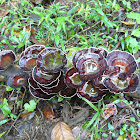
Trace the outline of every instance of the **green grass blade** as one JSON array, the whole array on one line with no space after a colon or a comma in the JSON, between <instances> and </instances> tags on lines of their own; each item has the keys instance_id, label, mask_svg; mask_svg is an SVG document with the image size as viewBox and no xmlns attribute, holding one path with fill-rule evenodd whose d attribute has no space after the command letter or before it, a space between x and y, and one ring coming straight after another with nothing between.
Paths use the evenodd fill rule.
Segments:
<instances>
[{"instance_id":1,"label":"green grass blade","mask_svg":"<svg viewBox=\"0 0 140 140\"><path fill-rule=\"evenodd\" d=\"M93 117L85 127L85 129L89 128L93 123L99 114L100 113L96 113Z\"/></svg>"},{"instance_id":2,"label":"green grass blade","mask_svg":"<svg viewBox=\"0 0 140 140\"><path fill-rule=\"evenodd\" d=\"M90 132L94 129L95 129L96 126L99 121L99 115L94 124L89 131Z\"/></svg>"},{"instance_id":3,"label":"green grass blade","mask_svg":"<svg viewBox=\"0 0 140 140\"><path fill-rule=\"evenodd\" d=\"M89 104L95 111L99 112L98 108L94 105L91 103L93 102L91 102L85 98L81 96L80 96L83 100Z\"/></svg>"},{"instance_id":4,"label":"green grass blade","mask_svg":"<svg viewBox=\"0 0 140 140\"><path fill-rule=\"evenodd\" d=\"M1 137L1 136L5 134L6 130L4 133L3 131L0 135L0 139Z\"/></svg>"}]
</instances>

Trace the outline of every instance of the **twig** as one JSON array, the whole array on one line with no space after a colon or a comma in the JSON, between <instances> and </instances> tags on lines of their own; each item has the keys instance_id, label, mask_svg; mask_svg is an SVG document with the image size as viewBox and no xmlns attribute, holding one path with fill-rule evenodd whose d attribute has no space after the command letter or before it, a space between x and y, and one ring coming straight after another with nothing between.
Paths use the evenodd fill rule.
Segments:
<instances>
[{"instance_id":1,"label":"twig","mask_svg":"<svg viewBox=\"0 0 140 140\"><path fill-rule=\"evenodd\" d=\"M20 107L22 110L23 101L26 91L26 87L23 86L25 90L21 101L21 105Z\"/></svg>"},{"instance_id":2,"label":"twig","mask_svg":"<svg viewBox=\"0 0 140 140\"><path fill-rule=\"evenodd\" d=\"M118 42L113 49L113 50L117 50L121 44L121 42Z\"/></svg>"},{"instance_id":3,"label":"twig","mask_svg":"<svg viewBox=\"0 0 140 140\"><path fill-rule=\"evenodd\" d=\"M8 99L8 101L9 101L13 94L15 90L13 89L11 94Z\"/></svg>"},{"instance_id":4,"label":"twig","mask_svg":"<svg viewBox=\"0 0 140 140\"><path fill-rule=\"evenodd\" d=\"M30 140L30 136L28 134L25 130L24 128L24 133L27 135L28 139L29 140Z\"/></svg>"},{"instance_id":5,"label":"twig","mask_svg":"<svg viewBox=\"0 0 140 140\"><path fill-rule=\"evenodd\" d=\"M20 116L21 114L20 112L19 114L12 125L11 126L7 132L6 135L8 135L14 125Z\"/></svg>"},{"instance_id":6,"label":"twig","mask_svg":"<svg viewBox=\"0 0 140 140\"><path fill-rule=\"evenodd\" d=\"M128 106L131 110L138 121L140 121L140 117L139 117L131 106Z\"/></svg>"}]
</instances>

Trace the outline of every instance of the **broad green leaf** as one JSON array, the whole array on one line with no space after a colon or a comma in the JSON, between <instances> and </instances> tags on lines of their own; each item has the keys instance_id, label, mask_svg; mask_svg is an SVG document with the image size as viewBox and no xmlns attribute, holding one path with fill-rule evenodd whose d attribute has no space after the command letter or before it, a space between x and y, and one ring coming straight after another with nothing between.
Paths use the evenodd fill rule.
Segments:
<instances>
[{"instance_id":1,"label":"broad green leaf","mask_svg":"<svg viewBox=\"0 0 140 140\"><path fill-rule=\"evenodd\" d=\"M25 103L24 105L24 109L28 111L28 112L33 111L35 111L33 110L37 108L36 107L37 103L33 100L30 100L28 105L28 103Z\"/></svg>"},{"instance_id":2,"label":"broad green leaf","mask_svg":"<svg viewBox=\"0 0 140 140\"><path fill-rule=\"evenodd\" d=\"M139 123L137 125L140 129L140 123Z\"/></svg>"},{"instance_id":3,"label":"broad green leaf","mask_svg":"<svg viewBox=\"0 0 140 140\"><path fill-rule=\"evenodd\" d=\"M63 26L63 31L64 29L65 34L67 34L66 29L65 22L61 25Z\"/></svg>"},{"instance_id":4,"label":"broad green leaf","mask_svg":"<svg viewBox=\"0 0 140 140\"><path fill-rule=\"evenodd\" d=\"M9 86L6 86L6 91L10 91L15 90Z\"/></svg>"},{"instance_id":5,"label":"broad green leaf","mask_svg":"<svg viewBox=\"0 0 140 140\"><path fill-rule=\"evenodd\" d=\"M108 128L111 132L112 131L114 130L114 126L109 123L108 124Z\"/></svg>"},{"instance_id":6,"label":"broad green leaf","mask_svg":"<svg viewBox=\"0 0 140 140\"><path fill-rule=\"evenodd\" d=\"M25 44L26 43L19 43L18 46L18 48L22 48Z\"/></svg>"},{"instance_id":7,"label":"broad green leaf","mask_svg":"<svg viewBox=\"0 0 140 140\"><path fill-rule=\"evenodd\" d=\"M11 113L10 112L10 116L13 120L13 118L17 118L17 116L15 114Z\"/></svg>"},{"instance_id":8,"label":"broad green leaf","mask_svg":"<svg viewBox=\"0 0 140 140\"><path fill-rule=\"evenodd\" d=\"M71 14L76 12L78 8L76 5L75 7L71 8L67 13L67 15L69 15L70 17Z\"/></svg>"},{"instance_id":9,"label":"broad green leaf","mask_svg":"<svg viewBox=\"0 0 140 140\"><path fill-rule=\"evenodd\" d=\"M129 18L136 19L137 23L140 24L140 13L137 13L131 12L126 16Z\"/></svg>"},{"instance_id":10,"label":"broad green leaf","mask_svg":"<svg viewBox=\"0 0 140 140\"><path fill-rule=\"evenodd\" d=\"M133 126L130 126L129 131L129 132L133 132L135 130Z\"/></svg>"},{"instance_id":11,"label":"broad green leaf","mask_svg":"<svg viewBox=\"0 0 140 140\"><path fill-rule=\"evenodd\" d=\"M19 39L15 36L10 36L9 39L10 40L13 42L18 43L19 43Z\"/></svg>"},{"instance_id":12,"label":"broad green leaf","mask_svg":"<svg viewBox=\"0 0 140 140\"><path fill-rule=\"evenodd\" d=\"M104 137L108 137L108 134L104 133L101 135Z\"/></svg>"},{"instance_id":13,"label":"broad green leaf","mask_svg":"<svg viewBox=\"0 0 140 140\"><path fill-rule=\"evenodd\" d=\"M61 45L62 51L66 52L65 51L65 46L62 42Z\"/></svg>"},{"instance_id":14,"label":"broad green leaf","mask_svg":"<svg viewBox=\"0 0 140 140\"><path fill-rule=\"evenodd\" d=\"M7 119L0 121L0 127L3 123L4 124L6 123L10 120L12 119Z\"/></svg>"},{"instance_id":15,"label":"broad green leaf","mask_svg":"<svg viewBox=\"0 0 140 140\"><path fill-rule=\"evenodd\" d=\"M62 24L58 23L58 25L56 29L56 31L57 33L60 32L61 28L62 30Z\"/></svg>"},{"instance_id":16,"label":"broad green leaf","mask_svg":"<svg viewBox=\"0 0 140 140\"><path fill-rule=\"evenodd\" d=\"M138 63L140 62L140 57L135 61Z\"/></svg>"},{"instance_id":17,"label":"broad green leaf","mask_svg":"<svg viewBox=\"0 0 140 140\"><path fill-rule=\"evenodd\" d=\"M59 102L63 101L63 97L61 97L60 95L56 97L58 97L58 102Z\"/></svg>"},{"instance_id":18,"label":"broad green leaf","mask_svg":"<svg viewBox=\"0 0 140 140\"><path fill-rule=\"evenodd\" d=\"M124 133L124 132L121 128L120 130L120 135L123 135Z\"/></svg>"},{"instance_id":19,"label":"broad green leaf","mask_svg":"<svg viewBox=\"0 0 140 140\"><path fill-rule=\"evenodd\" d=\"M56 23L62 24L61 23L65 22L66 18L67 17L57 17L56 19Z\"/></svg>"},{"instance_id":20,"label":"broad green leaf","mask_svg":"<svg viewBox=\"0 0 140 140\"><path fill-rule=\"evenodd\" d=\"M132 35L136 36L136 37L140 38L140 28L136 28L138 29L133 30L131 34Z\"/></svg>"},{"instance_id":21,"label":"broad green leaf","mask_svg":"<svg viewBox=\"0 0 140 140\"><path fill-rule=\"evenodd\" d=\"M130 120L133 122L135 122L135 117L130 117Z\"/></svg>"}]
</instances>

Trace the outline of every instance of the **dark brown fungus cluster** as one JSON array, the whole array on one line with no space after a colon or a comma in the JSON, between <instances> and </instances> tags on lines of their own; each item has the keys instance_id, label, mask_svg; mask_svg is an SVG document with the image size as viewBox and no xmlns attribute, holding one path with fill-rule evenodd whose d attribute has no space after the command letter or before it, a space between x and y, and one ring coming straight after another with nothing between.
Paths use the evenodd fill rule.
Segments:
<instances>
[{"instance_id":1,"label":"dark brown fungus cluster","mask_svg":"<svg viewBox=\"0 0 140 140\"><path fill-rule=\"evenodd\" d=\"M96 79L97 79L99 84L100 84L99 80L98 78L102 76L107 67L107 63L105 59L107 53L108 52L103 49L99 48L95 48L91 47L93 48L85 49L81 50L77 52L73 58L73 63L74 67L69 69L66 74L65 79L67 86L71 88L75 88L78 96L80 97L80 95L84 97L93 102L96 102L102 98L106 93L105 91L99 89L100 87L99 85L97 86L95 85L93 80ZM103 84L103 89L107 89L106 88Z\"/></svg>"},{"instance_id":2,"label":"dark brown fungus cluster","mask_svg":"<svg viewBox=\"0 0 140 140\"><path fill-rule=\"evenodd\" d=\"M6 77L7 81L7 83L10 87L14 88L18 88L24 86L27 82L28 74L27 74L20 69L19 67L15 66L12 65L15 60L16 60L16 56L14 52L11 50L4 50L0 52L0 66L1 74L2 74Z\"/></svg>"},{"instance_id":3,"label":"dark brown fungus cluster","mask_svg":"<svg viewBox=\"0 0 140 140\"><path fill-rule=\"evenodd\" d=\"M38 98L45 99L49 99L56 95L58 93L66 88L66 85L64 81L64 74L62 70L65 65L67 64L67 60L66 56L60 49L54 48L52 47L51 49L50 47L46 48L42 45L43 46L37 45L33 45L28 48L22 53L20 63L21 68L22 68L26 71L32 71L28 80L29 84L29 88L32 95Z\"/></svg>"},{"instance_id":4,"label":"dark brown fungus cluster","mask_svg":"<svg viewBox=\"0 0 140 140\"><path fill-rule=\"evenodd\" d=\"M137 66L136 62L133 56L129 53L122 51L111 51L106 58L108 65L108 67L104 73L104 76L105 78L103 82L106 87L107 88L112 92L116 93L125 92L123 93L133 92L135 91L138 85L139 81L138 76L133 72L136 70Z\"/></svg>"},{"instance_id":5,"label":"dark brown fungus cluster","mask_svg":"<svg viewBox=\"0 0 140 140\"><path fill-rule=\"evenodd\" d=\"M67 85L71 88L75 88L79 97L82 96L93 102L95 102L99 100L109 91L116 93L122 92L126 93L135 91L137 86L138 86L138 77L134 72L136 69L137 65L135 60L133 56L130 54L126 52L120 51L113 51L109 53L105 50L101 48L90 48L88 49L84 49L77 52L73 58L73 63L74 67L68 70L66 74L65 80Z\"/></svg>"},{"instance_id":6,"label":"dark brown fungus cluster","mask_svg":"<svg viewBox=\"0 0 140 140\"><path fill-rule=\"evenodd\" d=\"M110 91L116 93L122 92L126 93L135 91L138 85L139 81L138 76L134 73L137 67L136 61L132 55L126 52L120 51L113 51L109 53L103 48L94 48L84 49L77 52L74 56L72 62L74 67L70 68L69 70L64 73L66 69L65 65L67 64L66 54L57 48L51 47L46 48L45 46L41 45L32 45L26 49L21 55L19 62L20 68L12 68L11 65L16 59L15 53L10 50L0 51L0 72L9 70L14 71L8 76L7 84L13 88L21 87L25 85L28 78L29 88L32 95L38 98L45 99L50 99L58 93L64 97L73 97L76 93L80 97L82 96L93 102L97 102L98 100L102 99L104 95ZM29 79L28 77L28 73L30 73ZM29 71L27 72L23 71Z\"/></svg>"}]
</instances>

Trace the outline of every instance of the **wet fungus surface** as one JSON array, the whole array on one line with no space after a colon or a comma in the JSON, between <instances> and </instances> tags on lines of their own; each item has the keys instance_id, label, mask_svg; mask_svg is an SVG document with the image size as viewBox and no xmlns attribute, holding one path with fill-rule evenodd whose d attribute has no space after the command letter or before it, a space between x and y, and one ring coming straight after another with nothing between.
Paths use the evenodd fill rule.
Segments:
<instances>
[{"instance_id":1,"label":"wet fungus surface","mask_svg":"<svg viewBox=\"0 0 140 140\"><path fill-rule=\"evenodd\" d=\"M136 62L133 56L129 53L121 51L113 51L109 53L106 58L107 59L108 67L104 73L105 77L103 82L106 88L107 88L112 92L116 93L125 92L123 93L133 92L135 91L138 85L139 81L137 74L134 73L135 69L136 71L137 66Z\"/></svg>"},{"instance_id":2,"label":"wet fungus surface","mask_svg":"<svg viewBox=\"0 0 140 140\"><path fill-rule=\"evenodd\" d=\"M7 79L7 84L13 88L21 87L27 84L28 80L30 93L34 96L45 100L49 100L54 96L59 93L63 97L72 97L76 95L81 98L81 96L86 98L92 102L96 102L100 100L107 94L110 92L117 93L123 93L134 92L138 86L139 80L137 74L134 73L137 67L137 64L133 56L129 53L122 51L116 50L118 51L113 51L108 53L105 49L101 48L95 48L93 47L86 49L81 50L76 53L75 54L72 60L72 67L67 70L66 64L68 60L65 53L61 50L57 48L51 47L46 48L45 46L41 45L33 45L27 48L23 51L20 57L18 72L13 69L14 73L9 75ZM0 69L1 73L7 70L16 59L16 56L14 52L10 50L0 51Z\"/></svg>"},{"instance_id":3,"label":"wet fungus surface","mask_svg":"<svg viewBox=\"0 0 140 140\"><path fill-rule=\"evenodd\" d=\"M16 57L15 53L11 50L4 50L0 52L0 70L4 70L10 66L16 59Z\"/></svg>"}]
</instances>

